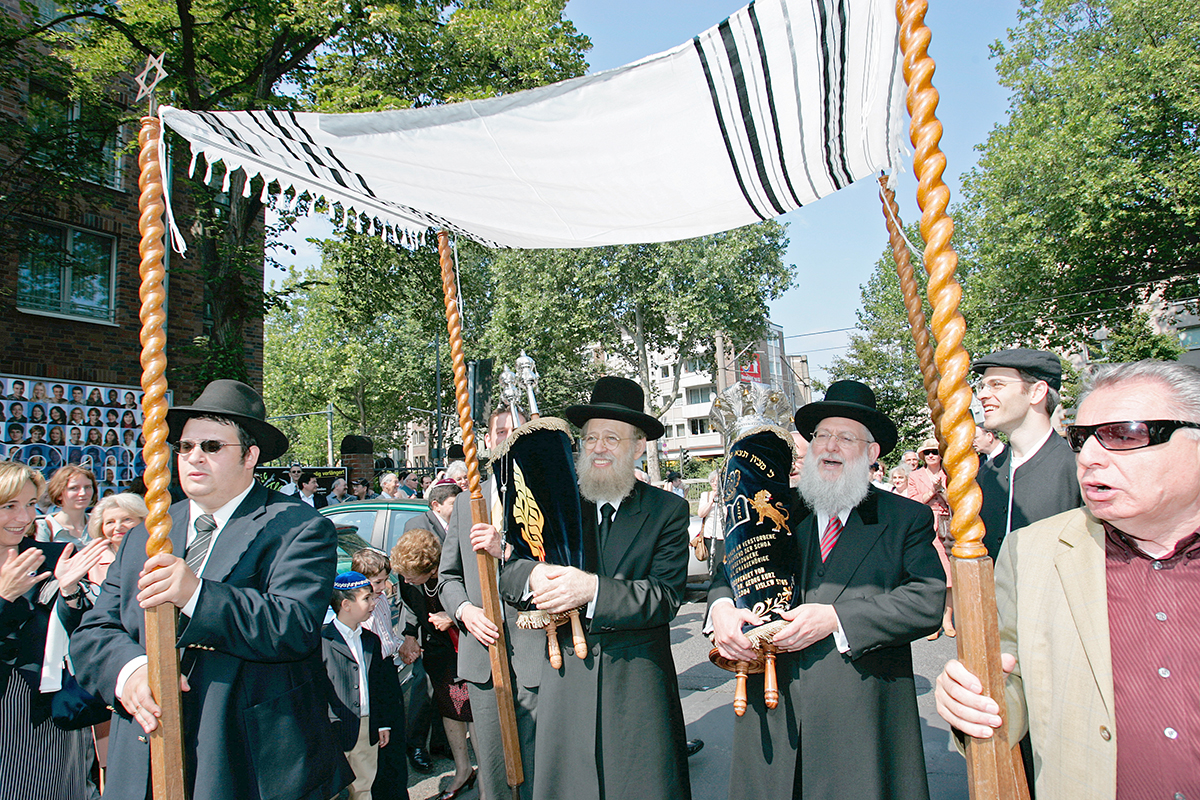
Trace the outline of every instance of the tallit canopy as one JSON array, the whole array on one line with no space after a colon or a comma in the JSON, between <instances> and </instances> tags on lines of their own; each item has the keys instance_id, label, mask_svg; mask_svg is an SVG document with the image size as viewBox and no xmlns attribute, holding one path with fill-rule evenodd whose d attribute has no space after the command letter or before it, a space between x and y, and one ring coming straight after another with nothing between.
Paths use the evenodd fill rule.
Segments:
<instances>
[{"instance_id":1,"label":"tallit canopy","mask_svg":"<svg viewBox=\"0 0 1200 800\"><path fill-rule=\"evenodd\" d=\"M624 67L494 99L412 110L350 114L318 114L281 111L191 112L163 106L161 120L189 141L195 156L319 197L352 211L368 227L412 243L430 228L446 228L489 245L526 248L577 247L684 239L734 228L791 211L875 172L893 167L899 150L904 92L893 0L759 0L684 45Z\"/></svg>"}]
</instances>

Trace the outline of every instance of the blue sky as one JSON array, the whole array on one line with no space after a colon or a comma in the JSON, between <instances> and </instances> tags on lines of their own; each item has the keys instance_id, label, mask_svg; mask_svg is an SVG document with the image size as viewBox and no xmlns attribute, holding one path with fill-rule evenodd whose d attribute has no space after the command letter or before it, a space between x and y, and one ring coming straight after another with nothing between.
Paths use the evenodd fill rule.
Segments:
<instances>
[{"instance_id":1,"label":"blue sky","mask_svg":"<svg viewBox=\"0 0 1200 800\"><path fill-rule=\"evenodd\" d=\"M772 304L772 320L784 327L787 353L808 353L814 377L824 378L824 368L842 351L849 334L843 329L855 326L861 288L888 243L876 183L870 178L809 206L785 215L790 243L786 261L797 266L798 285ZM950 187L952 205L960 196L958 177L975 164L975 147L1006 114L1007 94L998 84L988 48L1016 23L1019 0L959 0L933 3L925 19L933 34L930 51L938 67L932 80L941 97L937 115L945 128L941 146L948 160L945 179ZM718 23L745 4L737 0L569 0L565 14L594 44L587 58L592 71L614 68L677 45ZM328 224L311 219L287 239L298 250L297 263L316 261L315 251L303 241L306 237L327 235ZM899 176L897 195L904 222L919 219L910 160L905 173ZM807 335L835 329L836 333ZM266 275L268 282L281 275Z\"/></svg>"}]
</instances>

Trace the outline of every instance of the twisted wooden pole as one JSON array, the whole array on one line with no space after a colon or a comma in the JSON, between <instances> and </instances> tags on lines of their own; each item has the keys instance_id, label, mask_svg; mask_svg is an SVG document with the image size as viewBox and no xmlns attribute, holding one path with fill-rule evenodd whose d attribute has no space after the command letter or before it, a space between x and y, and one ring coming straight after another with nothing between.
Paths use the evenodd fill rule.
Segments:
<instances>
[{"instance_id":1,"label":"twisted wooden pole","mask_svg":"<svg viewBox=\"0 0 1200 800\"><path fill-rule=\"evenodd\" d=\"M939 379L919 289L911 262L910 254L902 231L898 205L885 175L880 175L879 182L887 229L912 336L915 343L924 385L933 423L941 441L940 430L944 410L938 395Z\"/></svg>"},{"instance_id":2,"label":"twisted wooden pole","mask_svg":"<svg viewBox=\"0 0 1200 800\"><path fill-rule=\"evenodd\" d=\"M458 414L467 469L473 523L488 523L490 518L488 503L483 496L477 449L471 414L467 369L464 354L461 319L454 276L454 260L447 231L438 231L437 239ZM489 647L493 688L498 707L502 744L505 756L507 781L512 790L514 800L519 800L519 787L524 780L515 712L513 688L497 581L497 560L487 553L476 552L481 586L482 608L498 630L496 642Z\"/></svg>"},{"instance_id":3,"label":"twisted wooden pole","mask_svg":"<svg viewBox=\"0 0 1200 800\"><path fill-rule=\"evenodd\" d=\"M139 189L140 275L143 417L146 498L149 514L145 523L149 533L147 556L172 552L169 485L171 480L170 451L167 441L165 296L163 175L159 157L160 122L155 116L143 117L139 137ZM176 608L168 603L145 610L149 684L153 695L163 711L157 728L149 735L151 748L151 783L155 800L185 800L179 661L176 646Z\"/></svg>"},{"instance_id":4,"label":"twisted wooden pole","mask_svg":"<svg viewBox=\"0 0 1200 800\"><path fill-rule=\"evenodd\" d=\"M962 344L965 322L958 309L962 291L954 276L958 258L950 243L954 224L946 211L950 192L941 178L947 162L939 147L942 127L936 116L938 93L931 83L936 64L927 53L932 31L924 24L927 0L896 0L912 140L914 147L914 171L918 179L917 199L922 210L921 235L926 244L925 259L934 338L937 343L935 359L940 376L937 395L943 407L941 429L949 484L948 497L953 513L951 524L954 580L959 620L958 654L961 661L981 680L986 692L999 705L1002 724L990 739L966 738L971 800L1028 797L1018 748L1009 748L1004 688L1005 676L1001 668L993 566L982 544L984 528L978 517L982 496L975 479L979 463L972 446L974 426L969 409L972 394L965 381L971 361Z\"/></svg>"}]
</instances>

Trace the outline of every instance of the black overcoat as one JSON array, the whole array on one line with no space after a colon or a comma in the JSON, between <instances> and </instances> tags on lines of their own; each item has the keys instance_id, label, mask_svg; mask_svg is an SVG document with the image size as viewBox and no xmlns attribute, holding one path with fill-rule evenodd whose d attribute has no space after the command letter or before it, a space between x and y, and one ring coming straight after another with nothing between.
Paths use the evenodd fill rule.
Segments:
<instances>
[{"instance_id":1,"label":"black overcoat","mask_svg":"<svg viewBox=\"0 0 1200 800\"><path fill-rule=\"evenodd\" d=\"M852 512L826 563L820 560L815 514L796 524L798 603L833 604L851 650L839 653L832 634L799 652L780 654L777 661L781 703L773 711L764 708L762 675L749 677L749 707L744 717L735 718L730 800L795 797L807 800L928 800L928 790L909 642L937 630L943 614L945 575L933 546L933 515L927 506L872 487L866 499ZM732 596L728 582L718 579L710 590L709 601Z\"/></svg>"},{"instance_id":2,"label":"black overcoat","mask_svg":"<svg viewBox=\"0 0 1200 800\"><path fill-rule=\"evenodd\" d=\"M190 798L197 800L327 800L354 779L329 725L327 681L320 655L321 624L330 599L336 563L336 536L333 524L301 501L255 484L218 536L202 576L203 584L192 618L180 614L177 644L183 651L181 662L191 690L183 695L184 746ZM141 525L125 537L96 602L72 637L71 653L82 687L112 701L119 672L126 663L146 653L144 615L136 600L138 575L146 559L147 530ZM140 726L114 701L105 800L144 800L149 778L149 747ZM173 553L185 552L190 506L186 500L171 506Z\"/></svg>"},{"instance_id":3,"label":"black overcoat","mask_svg":"<svg viewBox=\"0 0 1200 800\"><path fill-rule=\"evenodd\" d=\"M558 628L564 666L557 671L544 661L538 701L533 800L586 800L638 798L648 800L688 800L691 796L686 754L686 739L675 666L670 647L670 624L680 607L686 586L688 557L688 504L680 497L637 481L631 494L621 502L605 545L598 544L596 505L582 502L585 548L599 580L595 609L586 626L589 651L585 659L575 657L568 625ZM511 603L521 602L534 561L513 560L501 569L501 594Z\"/></svg>"}]
</instances>

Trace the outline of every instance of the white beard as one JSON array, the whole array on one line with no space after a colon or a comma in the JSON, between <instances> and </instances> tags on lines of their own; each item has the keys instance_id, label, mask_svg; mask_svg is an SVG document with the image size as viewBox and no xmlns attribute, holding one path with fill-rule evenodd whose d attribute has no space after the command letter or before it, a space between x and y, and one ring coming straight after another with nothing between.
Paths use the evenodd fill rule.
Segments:
<instances>
[{"instance_id":1,"label":"white beard","mask_svg":"<svg viewBox=\"0 0 1200 800\"><path fill-rule=\"evenodd\" d=\"M841 474L835 479L826 478L820 471L820 458L810 452L803 465L798 488L802 499L814 512L831 517L858 506L867 496L870 486L870 459L865 451L860 458L844 460Z\"/></svg>"},{"instance_id":2,"label":"white beard","mask_svg":"<svg viewBox=\"0 0 1200 800\"><path fill-rule=\"evenodd\" d=\"M582 448L576 458L576 465L579 488L583 498L600 506L607 502L614 504L629 495L637 481L634 466L635 459L632 448L626 448L623 455L610 452L613 458L612 466L605 468L596 468L592 463L592 455Z\"/></svg>"}]
</instances>

